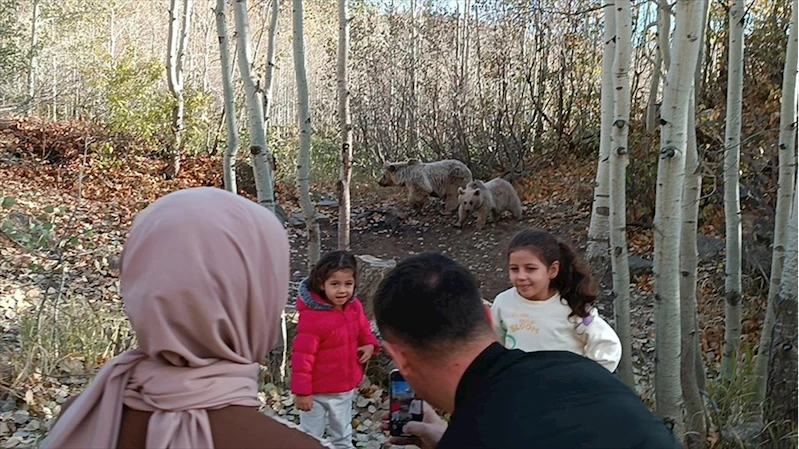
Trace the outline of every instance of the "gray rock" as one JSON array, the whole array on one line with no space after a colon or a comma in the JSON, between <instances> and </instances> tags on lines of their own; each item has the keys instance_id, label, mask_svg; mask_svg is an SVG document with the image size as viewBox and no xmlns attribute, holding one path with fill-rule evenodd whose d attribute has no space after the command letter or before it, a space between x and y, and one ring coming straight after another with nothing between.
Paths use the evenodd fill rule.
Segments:
<instances>
[{"instance_id":1,"label":"gray rock","mask_svg":"<svg viewBox=\"0 0 799 449\"><path fill-rule=\"evenodd\" d=\"M630 276L640 276L650 274L652 273L653 266L653 262L651 260L645 259L639 256L633 256L628 257L628 261Z\"/></svg>"},{"instance_id":2,"label":"gray rock","mask_svg":"<svg viewBox=\"0 0 799 449\"><path fill-rule=\"evenodd\" d=\"M316 203L317 207L324 208L337 208L339 207L339 203L337 201L333 200L321 200Z\"/></svg>"},{"instance_id":3,"label":"gray rock","mask_svg":"<svg viewBox=\"0 0 799 449\"><path fill-rule=\"evenodd\" d=\"M723 429L721 433L722 440L731 443L736 447L747 448L754 448L759 446L761 438L762 438L764 429L762 424L755 421L738 424L732 427L728 426Z\"/></svg>"},{"instance_id":4,"label":"gray rock","mask_svg":"<svg viewBox=\"0 0 799 449\"><path fill-rule=\"evenodd\" d=\"M396 261L392 259L382 259L369 255L355 255L358 262L358 286L356 292L363 304L365 313L370 320L374 318L372 302L374 296L380 283L387 273L396 266Z\"/></svg>"},{"instance_id":5,"label":"gray rock","mask_svg":"<svg viewBox=\"0 0 799 449\"><path fill-rule=\"evenodd\" d=\"M702 234L697 234L697 248L700 261L705 261L716 257L725 249L725 242L720 239Z\"/></svg>"}]
</instances>

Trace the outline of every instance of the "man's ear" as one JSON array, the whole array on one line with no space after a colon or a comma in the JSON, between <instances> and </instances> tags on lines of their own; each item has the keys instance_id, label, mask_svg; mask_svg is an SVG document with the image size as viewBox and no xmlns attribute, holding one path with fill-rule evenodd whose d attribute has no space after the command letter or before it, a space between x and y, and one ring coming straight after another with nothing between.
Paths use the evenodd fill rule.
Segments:
<instances>
[{"instance_id":1,"label":"man's ear","mask_svg":"<svg viewBox=\"0 0 799 449\"><path fill-rule=\"evenodd\" d=\"M387 341L383 341L382 348L390 355L401 374L406 377L409 370L410 370L410 366L408 357L401 345L393 345Z\"/></svg>"},{"instance_id":2,"label":"man's ear","mask_svg":"<svg viewBox=\"0 0 799 449\"><path fill-rule=\"evenodd\" d=\"M490 325L493 327L494 323L493 322L493 317L491 311L490 305L484 303L483 305L486 318Z\"/></svg>"}]
</instances>

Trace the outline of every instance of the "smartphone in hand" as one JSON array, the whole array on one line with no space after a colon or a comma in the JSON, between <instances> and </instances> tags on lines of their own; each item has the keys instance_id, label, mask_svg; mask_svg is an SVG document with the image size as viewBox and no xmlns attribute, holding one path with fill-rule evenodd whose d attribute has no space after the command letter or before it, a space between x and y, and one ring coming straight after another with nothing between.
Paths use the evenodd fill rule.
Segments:
<instances>
[{"instance_id":1,"label":"smartphone in hand","mask_svg":"<svg viewBox=\"0 0 799 449\"><path fill-rule=\"evenodd\" d=\"M405 425L411 421L422 421L423 417L423 400L417 396L409 384L396 368L389 373L390 401L389 399L390 414L389 419L390 435L396 437L412 437L412 435L405 434L402 430Z\"/></svg>"}]
</instances>

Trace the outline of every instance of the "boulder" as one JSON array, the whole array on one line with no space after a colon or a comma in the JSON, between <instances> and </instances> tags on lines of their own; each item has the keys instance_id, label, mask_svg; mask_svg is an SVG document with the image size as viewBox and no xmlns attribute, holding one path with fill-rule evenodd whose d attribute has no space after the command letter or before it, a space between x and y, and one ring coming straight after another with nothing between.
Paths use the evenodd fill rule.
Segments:
<instances>
[{"instance_id":1,"label":"boulder","mask_svg":"<svg viewBox=\"0 0 799 449\"><path fill-rule=\"evenodd\" d=\"M357 285L356 294L363 303L365 313L370 320L374 320L373 305L373 299L379 285L382 280L388 272L396 266L396 261L393 259L382 259L369 255L355 255L358 262Z\"/></svg>"}]
</instances>

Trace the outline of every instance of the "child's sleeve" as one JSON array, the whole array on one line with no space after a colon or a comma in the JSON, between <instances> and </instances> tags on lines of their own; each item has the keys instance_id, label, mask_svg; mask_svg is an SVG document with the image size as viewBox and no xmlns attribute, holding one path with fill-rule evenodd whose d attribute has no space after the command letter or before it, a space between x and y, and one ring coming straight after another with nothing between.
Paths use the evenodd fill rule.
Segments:
<instances>
[{"instance_id":1,"label":"child's sleeve","mask_svg":"<svg viewBox=\"0 0 799 449\"><path fill-rule=\"evenodd\" d=\"M621 357L622 349L619 337L614 330L598 313L597 309L593 308L587 317L583 319L577 326L577 331L582 337L585 342L585 356L599 363L611 372L615 371L619 363Z\"/></svg>"},{"instance_id":2,"label":"child's sleeve","mask_svg":"<svg viewBox=\"0 0 799 449\"><path fill-rule=\"evenodd\" d=\"M301 396L307 396L312 394L312 376L315 359L319 346L320 338L306 323L300 316L297 328L297 333L293 341L291 361L291 390L293 394Z\"/></svg>"},{"instance_id":3,"label":"child's sleeve","mask_svg":"<svg viewBox=\"0 0 799 449\"><path fill-rule=\"evenodd\" d=\"M371 325L363 309L362 303L358 300L359 326L358 346L373 345L374 349L373 355L376 355L380 349L380 344L371 329Z\"/></svg>"},{"instance_id":4,"label":"child's sleeve","mask_svg":"<svg viewBox=\"0 0 799 449\"><path fill-rule=\"evenodd\" d=\"M499 296L496 296L491 306L492 327L494 331L495 337L498 342L505 347L506 335L505 329L502 327L501 320L500 305L501 301L498 301Z\"/></svg>"}]
</instances>

